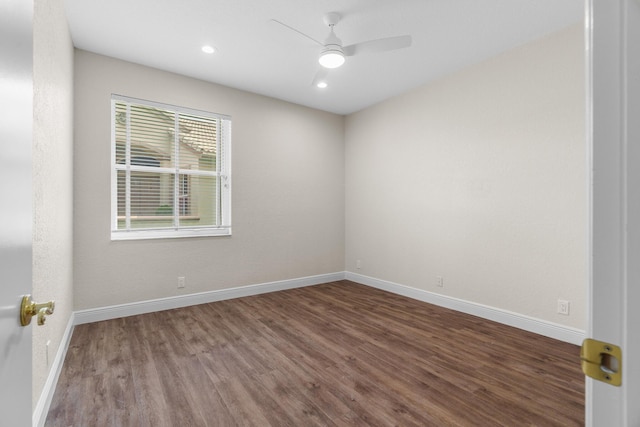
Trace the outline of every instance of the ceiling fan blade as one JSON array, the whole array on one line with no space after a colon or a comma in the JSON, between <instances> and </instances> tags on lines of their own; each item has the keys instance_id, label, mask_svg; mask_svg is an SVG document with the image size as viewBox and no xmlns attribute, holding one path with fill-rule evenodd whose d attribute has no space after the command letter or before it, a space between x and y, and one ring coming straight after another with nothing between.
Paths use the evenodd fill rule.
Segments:
<instances>
[{"instance_id":1,"label":"ceiling fan blade","mask_svg":"<svg viewBox=\"0 0 640 427\"><path fill-rule=\"evenodd\" d=\"M293 31L298 34L308 39L321 46L323 45L322 43L316 40L304 33L282 22L275 19L272 19L268 22L276 23L288 29Z\"/></svg>"},{"instance_id":2,"label":"ceiling fan blade","mask_svg":"<svg viewBox=\"0 0 640 427\"><path fill-rule=\"evenodd\" d=\"M322 67L320 67L314 78L312 82L312 86L317 87L318 87L318 83L323 82L325 82L329 72L329 69Z\"/></svg>"},{"instance_id":3,"label":"ceiling fan blade","mask_svg":"<svg viewBox=\"0 0 640 427\"><path fill-rule=\"evenodd\" d=\"M363 42L348 46L345 46L343 49L345 56L350 56L362 54L383 52L405 48L411 46L412 42L412 37L409 35L405 35L401 36L398 36L374 40Z\"/></svg>"}]
</instances>

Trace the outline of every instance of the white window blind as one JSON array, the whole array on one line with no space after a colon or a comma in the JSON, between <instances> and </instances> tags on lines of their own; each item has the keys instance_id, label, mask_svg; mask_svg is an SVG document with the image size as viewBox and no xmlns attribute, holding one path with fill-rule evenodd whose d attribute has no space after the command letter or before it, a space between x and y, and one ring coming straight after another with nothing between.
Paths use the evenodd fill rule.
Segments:
<instances>
[{"instance_id":1,"label":"white window blind","mask_svg":"<svg viewBox=\"0 0 640 427\"><path fill-rule=\"evenodd\" d=\"M111 235L113 240L150 238L231 235L230 209L231 193L230 159L231 119L227 116L116 95L112 95L112 224Z\"/></svg>"}]
</instances>

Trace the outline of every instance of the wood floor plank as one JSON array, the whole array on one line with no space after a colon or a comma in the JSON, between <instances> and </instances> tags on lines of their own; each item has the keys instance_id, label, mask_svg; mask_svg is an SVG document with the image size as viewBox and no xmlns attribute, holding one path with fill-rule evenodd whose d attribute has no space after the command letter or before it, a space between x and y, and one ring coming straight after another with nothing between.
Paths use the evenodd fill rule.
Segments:
<instances>
[{"instance_id":1,"label":"wood floor plank","mask_svg":"<svg viewBox=\"0 0 640 427\"><path fill-rule=\"evenodd\" d=\"M392 426L579 426L584 424L584 378L579 367L579 347L344 280L315 286L76 326L46 422L46 426Z\"/></svg>"},{"instance_id":2,"label":"wood floor plank","mask_svg":"<svg viewBox=\"0 0 640 427\"><path fill-rule=\"evenodd\" d=\"M132 363L133 386L135 397L134 403L139 415L140 426L146 426L171 427L170 417L168 411L172 410L170 404L163 393L159 373L152 361L144 363Z\"/></svg>"}]
</instances>

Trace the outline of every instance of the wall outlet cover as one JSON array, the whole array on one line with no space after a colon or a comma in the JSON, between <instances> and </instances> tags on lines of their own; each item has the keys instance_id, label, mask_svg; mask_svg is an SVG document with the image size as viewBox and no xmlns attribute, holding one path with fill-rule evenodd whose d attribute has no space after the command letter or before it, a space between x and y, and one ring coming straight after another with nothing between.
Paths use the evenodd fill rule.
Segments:
<instances>
[{"instance_id":1,"label":"wall outlet cover","mask_svg":"<svg viewBox=\"0 0 640 427\"><path fill-rule=\"evenodd\" d=\"M570 309L570 302L566 300L560 300L560 298L557 302L557 313L560 314L565 315L569 315Z\"/></svg>"}]
</instances>

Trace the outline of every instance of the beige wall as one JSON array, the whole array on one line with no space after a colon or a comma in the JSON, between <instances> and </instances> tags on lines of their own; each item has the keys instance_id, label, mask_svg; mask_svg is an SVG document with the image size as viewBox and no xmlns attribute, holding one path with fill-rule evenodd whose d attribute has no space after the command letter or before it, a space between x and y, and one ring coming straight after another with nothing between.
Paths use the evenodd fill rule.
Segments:
<instances>
[{"instance_id":1,"label":"beige wall","mask_svg":"<svg viewBox=\"0 0 640 427\"><path fill-rule=\"evenodd\" d=\"M74 260L75 310L84 309L328 273L344 271L344 118L339 116L82 51L75 51L75 197ZM233 236L229 237L129 241L110 241L110 97L112 93L231 115L233 120L232 161L233 174L232 207ZM186 288L177 290L177 276L186 276Z\"/></svg>"},{"instance_id":2,"label":"beige wall","mask_svg":"<svg viewBox=\"0 0 640 427\"><path fill-rule=\"evenodd\" d=\"M56 300L55 314L49 317L44 326L37 326L32 321L33 335L33 406L37 403L50 370L50 365L57 351L73 309L72 244L73 205L72 201L73 121L73 49L63 8L63 0L35 0L34 5L34 61L33 65L34 93L33 176L33 294L36 301ZM46 344L50 339L48 366L47 362Z\"/></svg>"},{"instance_id":3,"label":"beige wall","mask_svg":"<svg viewBox=\"0 0 640 427\"><path fill-rule=\"evenodd\" d=\"M572 327L585 328L587 283L587 196L585 124L585 89L582 27L575 26L497 57L346 118L346 270ZM559 298L571 301L571 316L556 315L556 303ZM444 288L436 288L436 276L444 277ZM362 269L356 269L356 260L361 259Z\"/></svg>"}]
</instances>

